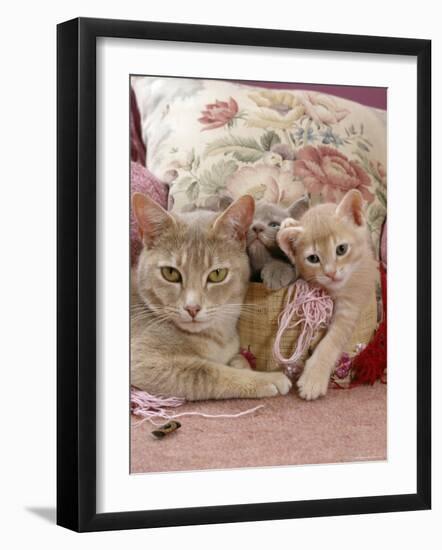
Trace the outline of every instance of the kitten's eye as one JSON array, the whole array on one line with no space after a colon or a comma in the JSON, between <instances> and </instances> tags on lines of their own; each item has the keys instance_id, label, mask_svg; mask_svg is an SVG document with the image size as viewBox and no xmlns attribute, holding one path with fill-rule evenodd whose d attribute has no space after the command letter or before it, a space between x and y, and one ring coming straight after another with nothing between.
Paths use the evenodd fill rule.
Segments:
<instances>
[{"instance_id":1,"label":"kitten's eye","mask_svg":"<svg viewBox=\"0 0 442 550\"><path fill-rule=\"evenodd\" d=\"M228 273L228 269L224 268L220 268L215 270L210 273L208 277L208 281L212 283L218 283L224 281Z\"/></svg>"},{"instance_id":2,"label":"kitten's eye","mask_svg":"<svg viewBox=\"0 0 442 550\"><path fill-rule=\"evenodd\" d=\"M169 282L176 283L181 282L182 278L180 272L176 269L172 267L162 267L161 269L161 273L164 279L168 281Z\"/></svg>"},{"instance_id":3,"label":"kitten's eye","mask_svg":"<svg viewBox=\"0 0 442 550\"><path fill-rule=\"evenodd\" d=\"M316 264L320 262L320 260L319 256L315 254L311 254L306 258L308 262L313 263L311 264Z\"/></svg>"},{"instance_id":4,"label":"kitten's eye","mask_svg":"<svg viewBox=\"0 0 442 550\"><path fill-rule=\"evenodd\" d=\"M277 222L270 222L269 221L268 226L274 228L279 228L280 226L281 225Z\"/></svg>"},{"instance_id":5,"label":"kitten's eye","mask_svg":"<svg viewBox=\"0 0 442 550\"><path fill-rule=\"evenodd\" d=\"M348 248L348 244L346 244L344 243L337 246L336 250L336 254L339 256L342 256L347 252Z\"/></svg>"}]
</instances>

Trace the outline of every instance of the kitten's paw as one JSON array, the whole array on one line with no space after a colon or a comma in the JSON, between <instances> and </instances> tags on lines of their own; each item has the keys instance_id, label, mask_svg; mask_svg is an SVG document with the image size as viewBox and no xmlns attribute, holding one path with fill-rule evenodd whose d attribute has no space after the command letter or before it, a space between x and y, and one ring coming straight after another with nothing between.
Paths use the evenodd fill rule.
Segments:
<instances>
[{"instance_id":1,"label":"kitten's paw","mask_svg":"<svg viewBox=\"0 0 442 550\"><path fill-rule=\"evenodd\" d=\"M296 279L296 270L292 265L281 262L268 262L261 271L261 277L266 287L271 290L279 290L279 289L287 286Z\"/></svg>"},{"instance_id":2,"label":"kitten's paw","mask_svg":"<svg viewBox=\"0 0 442 550\"><path fill-rule=\"evenodd\" d=\"M330 379L329 374L326 370L316 367L308 366L308 363L297 382L300 397L306 400L314 400L322 396L326 395Z\"/></svg>"},{"instance_id":3,"label":"kitten's paw","mask_svg":"<svg viewBox=\"0 0 442 550\"><path fill-rule=\"evenodd\" d=\"M292 384L288 377L280 372L272 372L270 373L260 373L260 380L257 385L257 397L270 397L278 395L286 395L289 391L292 385Z\"/></svg>"},{"instance_id":4,"label":"kitten's paw","mask_svg":"<svg viewBox=\"0 0 442 550\"><path fill-rule=\"evenodd\" d=\"M286 395L290 390L292 386L292 382L291 381L284 373L280 372L274 372L268 374L272 376L273 382L276 386L278 388L278 392L282 395Z\"/></svg>"},{"instance_id":5,"label":"kitten's paw","mask_svg":"<svg viewBox=\"0 0 442 550\"><path fill-rule=\"evenodd\" d=\"M280 226L280 231L287 228L292 227L299 225L299 223L295 220L292 218L287 218L283 220Z\"/></svg>"},{"instance_id":6,"label":"kitten's paw","mask_svg":"<svg viewBox=\"0 0 442 550\"><path fill-rule=\"evenodd\" d=\"M229 366L239 369L251 369L251 366L249 362L243 355L239 354L235 356L234 356L232 360L230 361Z\"/></svg>"}]
</instances>

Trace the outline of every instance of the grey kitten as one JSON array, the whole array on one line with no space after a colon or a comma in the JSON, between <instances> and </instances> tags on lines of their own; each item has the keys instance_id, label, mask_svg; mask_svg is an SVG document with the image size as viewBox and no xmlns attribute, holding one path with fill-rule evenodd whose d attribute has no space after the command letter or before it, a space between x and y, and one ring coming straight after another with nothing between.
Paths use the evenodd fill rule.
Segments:
<instances>
[{"instance_id":1,"label":"grey kitten","mask_svg":"<svg viewBox=\"0 0 442 550\"><path fill-rule=\"evenodd\" d=\"M288 218L298 219L309 207L308 196L303 196L286 209L271 203L261 202L256 204L253 222L247 233L247 251L249 256L253 280L257 281L261 280L270 290L277 290L287 286L298 277L296 267L292 265L277 243L276 237L282 221Z\"/></svg>"}]
</instances>

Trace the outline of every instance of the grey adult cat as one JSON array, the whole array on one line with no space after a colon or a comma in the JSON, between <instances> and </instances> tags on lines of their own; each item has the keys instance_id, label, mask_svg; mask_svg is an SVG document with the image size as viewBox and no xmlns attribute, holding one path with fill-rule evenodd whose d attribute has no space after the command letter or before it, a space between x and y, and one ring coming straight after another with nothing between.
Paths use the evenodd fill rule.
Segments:
<instances>
[{"instance_id":1,"label":"grey adult cat","mask_svg":"<svg viewBox=\"0 0 442 550\"><path fill-rule=\"evenodd\" d=\"M276 290L286 286L295 281L298 276L296 266L292 265L287 257L278 244L276 238L282 222L288 218L299 219L309 207L308 196L303 196L286 209L271 203L263 202L257 202L255 210L254 219L247 233L247 250L251 264L253 280L261 280L270 290Z\"/></svg>"},{"instance_id":2,"label":"grey adult cat","mask_svg":"<svg viewBox=\"0 0 442 550\"><path fill-rule=\"evenodd\" d=\"M245 241L247 231L253 218L254 200L249 196L243 196L221 213L202 210L181 214L167 212L146 196L136 193L133 197L133 208L143 242L143 249L133 276L131 307L131 384L152 394L184 397L189 400L268 397L287 393L292 384L282 372L258 372L250 369L247 361L241 354L237 324L249 282L250 270Z\"/></svg>"}]
</instances>

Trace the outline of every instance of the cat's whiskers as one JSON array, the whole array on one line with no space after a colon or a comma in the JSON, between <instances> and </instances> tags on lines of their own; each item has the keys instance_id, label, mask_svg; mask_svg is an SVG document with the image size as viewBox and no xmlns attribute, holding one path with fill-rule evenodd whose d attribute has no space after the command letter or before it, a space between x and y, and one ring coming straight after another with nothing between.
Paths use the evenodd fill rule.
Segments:
<instances>
[{"instance_id":1,"label":"cat's whiskers","mask_svg":"<svg viewBox=\"0 0 442 550\"><path fill-rule=\"evenodd\" d=\"M207 314L210 318L214 318L234 320L238 318L241 314L244 317L254 315L257 311L254 307L250 307L246 305L240 305L225 304L210 308L207 310Z\"/></svg>"},{"instance_id":2,"label":"cat's whiskers","mask_svg":"<svg viewBox=\"0 0 442 550\"><path fill-rule=\"evenodd\" d=\"M131 309L131 315L154 315L155 313L154 311L148 308L145 308L136 310Z\"/></svg>"},{"instance_id":3,"label":"cat's whiskers","mask_svg":"<svg viewBox=\"0 0 442 550\"><path fill-rule=\"evenodd\" d=\"M253 307L245 306L236 306L231 308L229 307L223 308L224 310L229 311L233 311L241 313L245 312L254 313L255 313L260 310Z\"/></svg>"},{"instance_id":4,"label":"cat's whiskers","mask_svg":"<svg viewBox=\"0 0 442 550\"><path fill-rule=\"evenodd\" d=\"M241 314L247 315L251 315L255 313L253 309L242 308L239 306L230 307L228 306L222 305L208 311L207 314L211 317L234 319L238 318Z\"/></svg>"},{"instance_id":5,"label":"cat's whiskers","mask_svg":"<svg viewBox=\"0 0 442 550\"><path fill-rule=\"evenodd\" d=\"M316 283L318 282L317 277L318 276L313 276L309 277L304 277L303 279L308 283Z\"/></svg>"},{"instance_id":6,"label":"cat's whiskers","mask_svg":"<svg viewBox=\"0 0 442 550\"><path fill-rule=\"evenodd\" d=\"M225 304L221 304L214 306L209 307L208 306L207 311L213 310L217 310L223 308L225 309L228 308L234 309L233 308L239 309L237 308L243 309L250 308L250 309L262 307L258 304L242 303L227 303Z\"/></svg>"},{"instance_id":7,"label":"cat's whiskers","mask_svg":"<svg viewBox=\"0 0 442 550\"><path fill-rule=\"evenodd\" d=\"M229 313L227 312L222 312L224 313L210 314L206 317L208 321L212 321L215 319L219 321L228 321L237 320L238 318L238 314Z\"/></svg>"},{"instance_id":8,"label":"cat's whiskers","mask_svg":"<svg viewBox=\"0 0 442 550\"><path fill-rule=\"evenodd\" d=\"M170 317L167 317L159 318L158 317L149 322L144 325L150 329L157 327L170 321L171 321Z\"/></svg>"},{"instance_id":9,"label":"cat's whiskers","mask_svg":"<svg viewBox=\"0 0 442 550\"><path fill-rule=\"evenodd\" d=\"M143 312L143 310L136 312L131 312L131 318L135 319L142 318L152 318L152 319L164 317L170 317L170 312L156 312L149 309L145 309Z\"/></svg>"},{"instance_id":10,"label":"cat's whiskers","mask_svg":"<svg viewBox=\"0 0 442 550\"><path fill-rule=\"evenodd\" d=\"M244 306L256 307L260 307L259 304L256 304L244 302L245 303L232 303L222 304L224 305L228 305L246 307Z\"/></svg>"},{"instance_id":11,"label":"cat's whiskers","mask_svg":"<svg viewBox=\"0 0 442 550\"><path fill-rule=\"evenodd\" d=\"M136 316L131 316L131 320L137 322L142 321L146 321L146 325L150 325L160 320L166 320L170 319L170 315L157 316L147 315L140 315Z\"/></svg>"},{"instance_id":12,"label":"cat's whiskers","mask_svg":"<svg viewBox=\"0 0 442 550\"><path fill-rule=\"evenodd\" d=\"M145 309L151 314L156 316L163 313L169 313L178 314L180 310L179 309L178 307L169 306L165 305L152 305L151 307L145 306Z\"/></svg>"}]
</instances>

